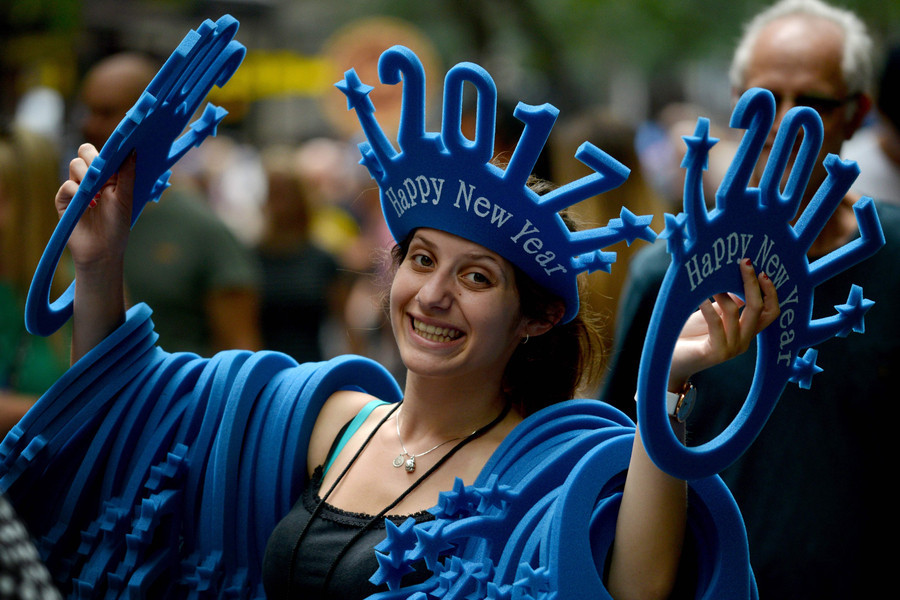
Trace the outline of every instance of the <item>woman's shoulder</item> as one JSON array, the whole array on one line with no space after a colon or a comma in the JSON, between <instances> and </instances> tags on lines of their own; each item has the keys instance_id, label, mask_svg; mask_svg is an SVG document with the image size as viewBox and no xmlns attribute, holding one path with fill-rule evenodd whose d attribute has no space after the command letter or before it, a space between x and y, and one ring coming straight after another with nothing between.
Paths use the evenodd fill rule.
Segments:
<instances>
[{"instance_id":1,"label":"woman's shoulder","mask_svg":"<svg viewBox=\"0 0 900 600\"><path fill-rule=\"evenodd\" d=\"M317 417L310 440L308 452L308 471L312 472L316 466L323 464L335 438L343 427L361 411L368 403L379 399L367 393L353 390L340 390L331 395L325 402Z\"/></svg>"}]
</instances>

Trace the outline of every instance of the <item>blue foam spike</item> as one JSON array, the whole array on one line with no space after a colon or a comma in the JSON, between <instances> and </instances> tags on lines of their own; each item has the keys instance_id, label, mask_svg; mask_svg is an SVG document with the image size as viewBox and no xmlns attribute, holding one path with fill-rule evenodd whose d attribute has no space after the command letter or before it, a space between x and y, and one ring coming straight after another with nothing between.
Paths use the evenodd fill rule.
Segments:
<instances>
[{"instance_id":1,"label":"blue foam spike","mask_svg":"<svg viewBox=\"0 0 900 600\"><path fill-rule=\"evenodd\" d=\"M52 235L39 263L26 300L25 320L28 331L37 335L50 335L71 317L74 282L60 298L50 302L50 289L55 271L71 233L92 199L133 151L138 158L133 199L132 225L136 221L147 202L157 200L166 186L170 168L190 147L199 145L206 136L215 133L215 126L226 114L220 109L206 110L186 133L184 128L214 84L222 86L239 66L245 53L244 46L233 40L238 28L238 21L226 14L216 22L206 20L197 31L191 31L168 59L136 103L100 150Z\"/></svg>"}]
</instances>

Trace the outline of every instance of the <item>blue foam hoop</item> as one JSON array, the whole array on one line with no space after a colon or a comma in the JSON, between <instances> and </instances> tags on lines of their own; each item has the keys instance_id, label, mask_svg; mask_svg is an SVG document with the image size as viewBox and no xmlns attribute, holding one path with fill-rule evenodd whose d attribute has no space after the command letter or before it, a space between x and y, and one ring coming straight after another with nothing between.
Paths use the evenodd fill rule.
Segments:
<instances>
[{"instance_id":1,"label":"blue foam hoop","mask_svg":"<svg viewBox=\"0 0 900 600\"><path fill-rule=\"evenodd\" d=\"M810 264L806 253L847 192L859 171L855 163L830 154L824 161L828 176L793 226L793 222L821 146L823 128L820 116L809 107L795 107L783 118L759 187L749 187L749 180L775 118L775 101L770 91L756 88L744 92L733 112L731 126L747 130L716 195L716 208L708 211L703 197L702 178L709 150L717 140L709 138L709 121L700 118L694 136L686 136L684 212L676 216L666 215L666 229L659 237L667 240L671 260L650 321L639 370L637 414L646 451L661 469L681 479L694 479L721 472L744 452L759 434L789 380L808 388L811 377L818 371L812 346L834 336L864 331L863 316L872 304L857 285L850 289L847 304L838 306L834 316L812 320L813 293L817 285L875 253L885 242L872 199L864 197L853 206L861 236ZM752 386L738 415L716 438L698 447L684 446L672 432L664 401L672 354L683 324L701 302L717 293L730 292L744 296L738 264L739 259L751 259L757 271L767 273L778 291L781 317L757 336L757 362ZM802 143L783 191L780 184L794 143L802 131Z\"/></svg>"},{"instance_id":2,"label":"blue foam hoop","mask_svg":"<svg viewBox=\"0 0 900 600\"><path fill-rule=\"evenodd\" d=\"M216 128L228 112L209 103L200 117L184 130L213 85L223 86L241 63L246 51L243 45L233 40L239 22L228 14L214 22L207 19L196 31L192 29L172 54L112 134L90 166L77 191L56 227L41 257L26 300L25 315L26 328L32 334L46 336L58 330L71 316L75 285L74 281L58 299L50 301L51 284L62 254L74 229L90 202L133 151L139 156L136 167L131 223L135 223L147 202L156 201L168 186L169 170L188 150L199 145L208 135L215 135Z\"/></svg>"}]
</instances>

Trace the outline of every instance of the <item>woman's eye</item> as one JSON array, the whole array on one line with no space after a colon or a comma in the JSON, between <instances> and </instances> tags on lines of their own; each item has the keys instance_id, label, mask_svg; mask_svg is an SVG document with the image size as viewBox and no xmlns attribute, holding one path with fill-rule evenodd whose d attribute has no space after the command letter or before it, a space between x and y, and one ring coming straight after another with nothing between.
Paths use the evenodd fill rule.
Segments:
<instances>
[{"instance_id":1,"label":"woman's eye","mask_svg":"<svg viewBox=\"0 0 900 600\"><path fill-rule=\"evenodd\" d=\"M480 285L487 285L491 283L491 281L488 276L483 273L479 272L470 272L463 277L473 283Z\"/></svg>"},{"instance_id":2,"label":"woman's eye","mask_svg":"<svg viewBox=\"0 0 900 600\"><path fill-rule=\"evenodd\" d=\"M433 266L433 260L429 256L422 254L417 254L412 257L412 261L417 265L423 267L429 267Z\"/></svg>"}]
</instances>

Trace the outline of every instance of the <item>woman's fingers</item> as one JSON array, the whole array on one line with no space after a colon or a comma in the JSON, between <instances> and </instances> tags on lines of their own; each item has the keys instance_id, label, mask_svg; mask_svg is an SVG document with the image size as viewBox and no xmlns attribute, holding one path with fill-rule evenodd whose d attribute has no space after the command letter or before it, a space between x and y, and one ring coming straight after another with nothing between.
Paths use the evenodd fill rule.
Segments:
<instances>
[{"instance_id":1,"label":"woman's fingers","mask_svg":"<svg viewBox=\"0 0 900 600\"><path fill-rule=\"evenodd\" d=\"M704 302L700 308L706 321L711 344L719 349L724 356L732 357L745 351L756 335L776 319L780 311L774 284L765 273L757 275L750 261L745 259L740 265L741 273L744 289L744 300L731 293L715 294L714 303Z\"/></svg>"},{"instance_id":2,"label":"woman's fingers","mask_svg":"<svg viewBox=\"0 0 900 600\"><path fill-rule=\"evenodd\" d=\"M741 351L747 348L755 336L760 330L760 316L763 309L763 295L761 291L757 275L750 259L744 259L741 263L741 273L744 291L744 304L738 329ZM759 276L768 279L764 273Z\"/></svg>"},{"instance_id":3,"label":"woman's fingers","mask_svg":"<svg viewBox=\"0 0 900 600\"><path fill-rule=\"evenodd\" d=\"M59 216L62 216L78 189L78 183L70 179L63 183L56 194L55 201L55 205Z\"/></svg>"},{"instance_id":4,"label":"woman's fingers","mask_svg":"<svg viewBox=\"0 0 900 600\"><path fill-rule=\"evenodd\" d=\"M79 148L77 156L70 161L69 166L69 179L66 183L74 182L76 188L83 180L91 163L98 153L92 144L82 144Z\"/></svg>"},{"instance_id":5,"label":"woman's fingers","mask_svg":"<svg viewBox=\"0 0 900 600\"><path fill-rule=\"evenodd\" d=\"M96 193L73 229L68 241L68 246L77 267L95 264L112 256L118 259L123 254L130 228L133 190L136 164L133 152L123 163L117 173L110 177ZM55 201L58 214L62 217L84 183L90 166L99 154L94 146L85 143L78 148L78 156L69 164L69 178L58 190Z\"/></svg>"},{"instance_id":6,"label":"woman's fingers","mask_svg":"<svg viewBox=\"0 0 900 600\"><path fill-rule=\"evenodd\" d=\"M754 337L776 318L779 312L776 290L773 283L764 272L757 275L750 260L746 259L741 262L741 273L744 290L744 300L740 304L739 312L736 320L732 311L734 304L725 303L723 313L726 330L730 334L729 338L733 345L729 350L735 354L743 352L748 348Z\"/></svg>"},{"instance_id":7,"label":"woman's fingers","mask_svg":"<svg viewBox=\"0 0 900 600\"><path fill-rule=\"evenodd\" d=\"M89 143L84 143L79 146L78 153L78 157L82 159L89 165L93 160L99 153L95 146Z\"/></svg>"},{"instance_id":8,"label":"woman's fingers","mask_svg":"<svg viewBox=\"0 0 900 600\"><path fill-rule=\"evenodd\" d=\"M69 179L62 184L57 193L55 200L55 204L59 215L62 216L71 201L74 197L80 184L83 180L87 173L90 163L97 154L96 150L91 144L82 144L79 148L77 157L71 160L69 164Z\"/></svg>"},{"instance_id":9,"label":"woman's fingers","mask_svg":"<svg viewBox=\"0 0 900 600\"><path fill-rule=\"evenodd\" d=\"M118 193L124 190L130 193L134 186L136 167L136 155L132 151L122 164L116 175L116 192Z\"/></svg>"},{"instance_id":10,"label":"woman's fingers","mask_svg":"<svg viewBox=\"0 0 900 600\"><path fill-rule=\"evenodd\" d=\"M761 273L756 280L762 293L763 307L760 317L760 331L776 320L780 314L780 307L777 292L774 283L765 273Z\"/></svg>"},{"instance_id":11,"label":"woman's fingers","mask_svg":"<svg viewBox=\"0 0 900 600\"><path fill-rule=\"evenodd\" d=\"M110 180L107 185L114 194L116 198L130 209L132 199L136 173L136 155L132 151L123 162L118 171Z\"/></svg>"},{"instance_id":12,"label":"woman's fingers","mask_svg":"<svg viewBox=\"0 0 900 600\"><path fill-rule=\"evenodd\" d=\"M708 299L701 303L698 309L704 320L705 324L705 333L709 338L710 343L716 346L725 345L727 340L727 332L721 316L721 307L717 306L718 302L715 303Z\"/></svg>"},{"instance_id":13,"label":"woman's fingers","mask_svg":"<svg viewBox=\"0 0 900 600\"><path fill-rule=\"evenodd\" d=\"M742 273L746 305L743 310L741 334L748 345L752 338L775 320L780 313L780 308L778 304L777 292L773 282L764 272L757 275L748 260L748 265L742 267Z\"/></svg>"},{"instance_id":14,"label":"woman's fingers","mask_svg":"<svg viewBox=\"0 0 900 600\"><path fill-rule=\"evenodd\" d=\"M735 336L735 332L739 331L743 306L744 302L738 297L729 293L720 293L713 296L715 306L725 332L728 341L733 341Z\"/></svg>"},{"instance_id":15,"label":"woman's fingers","mask_svg":"<svg viewBox=\"0 0 900 600\"><path fill-rule=\"evenodd\" d=\"M69 162L69 180L74 182L77 184L82 181L87 171L88 166L82 158L76 157Z\"/></svg>"},{"instance_id":16,"label":"woman's fingers","mask_svg":"<svg viewBox=\"0 0 900 600\"><path fill-rule=\"evenodd\" d=\"M84 178L91 163L98 153L95 147L90 144L82 144L78 150L77 156L69 162L69 178L79 184Z\"/></svg>"},{"instance_id":17,"label":"woman's fingers","mask_svg":"<svg viewBox=\"0 0 900 600\"><path fill-rule=\"evenodd\" d=\"M705 300L689 318L682 329L673 358L670 373L670 389L687 379L692 374L728 360L746 351L756 335L775 320L780 313L776 291L773 283L764 273L757 275L751 263L745 260L740 263L741 274L744 288L744 300L732 293L715 294L712 299Z\"/></svg>"}]
</instances>

